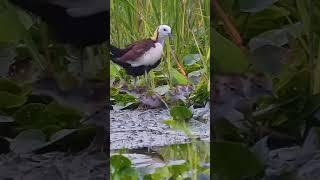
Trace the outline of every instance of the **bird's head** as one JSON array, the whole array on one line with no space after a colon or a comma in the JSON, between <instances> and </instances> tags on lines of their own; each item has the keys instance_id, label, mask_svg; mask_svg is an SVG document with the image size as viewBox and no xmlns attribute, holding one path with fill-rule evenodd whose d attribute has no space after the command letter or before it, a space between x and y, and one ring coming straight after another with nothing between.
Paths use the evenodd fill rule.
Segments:
<instances>
[{"instance_id":1,"label":"bird's head","mask_svg":"<svg viewBox=\"0 0 320 180\"><path fill-rule=\"evenodd\" d=\"M173 38L171 27L170 27L167 25L162 25L158 26L155 32L153 37L151 39L155 41L163 40L167 37Z\"/></svg>"}]
</instances>

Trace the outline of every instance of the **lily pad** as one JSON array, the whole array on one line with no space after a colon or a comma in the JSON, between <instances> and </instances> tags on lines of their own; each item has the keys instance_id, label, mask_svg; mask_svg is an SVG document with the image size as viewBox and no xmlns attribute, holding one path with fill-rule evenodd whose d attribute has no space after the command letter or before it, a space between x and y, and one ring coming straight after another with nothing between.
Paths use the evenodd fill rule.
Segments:
<instances>
[{"instance_id":1,"label":"lily pad","mask_svg":"<svg viewBox=\"0 0 320 180\"><path fill-rule=\"evenodd\" d=\"M9 93L8 92L0 91L0 108L13 108L18 107L22 105L27 101L27 97L23 96L20 96Z\"/></svg>"},{"instance_id":2,"label":"lily pad","mask_svg":"<svg viewBox=\"0 0 320 180\"><path fill-rule=\"evenodd\" d=\"M46 136L41 130L31 129L29 130L27 130L20 133L14 138L10 144L10 148L13 152L18 153L28 153L33 151L37 149L43 145L46 141Z\"/></svg>"},{"instance_id":3,"label":"lily pad","mask_svg":"<svg viewBox=\"0 0 320 180\"><path fill-rule=\"evenodd\" d=\"M245 12L255 13L263 10L270 6L278 0L239 0L240 11Z\"/></svg>"}]
</instances>

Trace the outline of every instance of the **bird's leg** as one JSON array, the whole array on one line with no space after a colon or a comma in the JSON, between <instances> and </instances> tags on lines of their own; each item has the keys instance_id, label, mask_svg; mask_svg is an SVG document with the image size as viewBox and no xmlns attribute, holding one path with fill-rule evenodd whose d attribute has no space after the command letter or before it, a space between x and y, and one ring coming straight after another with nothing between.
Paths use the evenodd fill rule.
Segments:
<instances>
[{"instance_id":1,"label":"bird's leg","mask_svg":"<svg viewBox=\"0 0 320 180\"><path fill-rule=\"evenodd\" d=\"M138 80L138 76L137 75L134 79L134 87L137 87Z\"/></svg>"}]
</instances>

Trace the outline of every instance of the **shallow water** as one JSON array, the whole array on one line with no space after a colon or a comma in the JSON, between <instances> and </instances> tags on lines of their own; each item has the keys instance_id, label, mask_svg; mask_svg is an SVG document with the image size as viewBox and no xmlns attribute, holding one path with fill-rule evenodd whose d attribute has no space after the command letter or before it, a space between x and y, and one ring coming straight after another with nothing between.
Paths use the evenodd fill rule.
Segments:
<instances>
[{"instance_id":1,"label":"shallow water","mask_svg":"<svg viewBox=\"0 0 320 180\"><path fill-rule=\"evenodd\" d=\"M122 152L122 154L131 160L133 166L139 173L141 180L143 175L153 173L155 170L157 168L174 165L180 165L184 166L190 170L193 170L200 167L203 168L210 168L210 143L201 141L196 141L192 143L182 144L178 144L160 147L156 147L135 149L127 150L126 152ZM209 174L201 173L198 168L197 172L198 179L209 180ZM189 165L193 163L199 165L193 168ZM114 154L119 154L117 153L111 153ZM113 151L116 152L117 150Z\"/></svg>"},{"instance_id":2,"label":"shallow water","mask_svg":"<svg viewBox=\"0 0 320 180\"><path fill-rule=\"evenodd\" d=\"M127 157L131 160L134 167L138 170L140 174L145 174L152 173L156 168L176 164L181 164L192 161L196 161L201 167L208 168L210 165L210 125L208 113L204 113L199 109L194 110L194 114L200 114L205 116L198 117L194 116L188 124L190 130L192 134L191 138L184 133L184 132L174 129L163 123L164 120L172 119L168 111L164 109L149 109L147 110L127 110L111 111L110 114L111 121L110 126L111 150L113 154L121 151L123 155ZM208 175L201 174L202 179L209 179ZM198 119L202 119L202 121L198 121Z\"/></svg>"}]
</instances>

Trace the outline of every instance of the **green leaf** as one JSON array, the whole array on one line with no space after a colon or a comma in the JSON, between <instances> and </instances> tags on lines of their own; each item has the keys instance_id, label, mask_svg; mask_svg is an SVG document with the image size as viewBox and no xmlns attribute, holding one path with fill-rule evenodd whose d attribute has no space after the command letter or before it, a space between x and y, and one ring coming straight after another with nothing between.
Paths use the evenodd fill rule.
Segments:
<instances>
[{"instance_id":1,"label":"green leaf","mask_svg":"<svg viewBox=\"0 0 320 180\"><path fill-rule=\"evenodd\" d=\"M79 126L80 124L79 119L81 119L83 117L84 113L70 107L64 106L59 104L55 102L53 102L48 105L47 104L46 112L44 112L48 114L52 117L58 121L59 121L59 125L63 128L74 128Z\"/></svg>"},{"instance_id":2,"label":"green leaf","mask_svg":"<svg viewBox=\"0 0 320 180\"><path fill-rule=\"evenodd\" d=\"M40 114L45 111L46 105L39 103L30 103L26 105L25 105L17 110L13 115L13 116L17 123L23 125L32 124L36 124L36 121L40 118Z\"/></svg>"},{"instance_id":3,"label":"green leaf","mask_svg":"<svg viewBox=\"0 0 320 180\"><path fill-rule=\"evenodd\" d=\"M253 13L261 11L265 9L270 6L278 0L239 0L240 11L245 12L249 12Z\"/></svg>"},{"instance_id":4,"label":"green leaf","mask_svg":"<svg viewBox=\"0 0 320 180\"><path fill-rule=\"evenodd\" d=\"M251 17L246 19L246 15L234 17L235 18L236 18L237 25L242 26L240 25L247 24L245 34L243 34L244 38L244 39L251 38L266 31L274 29L278 29L280 28L279 23L284 24L282 23L288 19L286 17L290 16L291 11L288 10L282 7L281 7L273 5L271 7L267 8L260 12L251 15L249 16Z\"/></svg>"},{"instance_id":5,"label":"green leaf","mask_svg":"<svg viewBox=\"0 0 320 180\"><path fill-rule=\"evenodd\" d=\"M224 37L220 34L217 31L213 30L213 50L214 66L215 72L232 73L242 73L244 72L248 69L249 65L248 59L246 55L235 45L229 40Z\"/></svg>"},{"instance_id":6,"label":"green leaf","mask_svg":"<svg viewBox=\"0 0 320 180\"><path fill-rule=\"evenodd\" d=\"M17 95L22 95L27 94L30 90L31 89L27 89L20 86L13 81L8 79L1 78L0 81L0 91L3 91Z\"/></svg>"},{"instance_id":7,"label":"green leaf","mask_svg":"<svg viewBox=\"0 0 320 180\"><path fill-rule=\"evenodd\" d=\"M24 34L27 32L24 25L21 22L18 16L14 10L13 8L10 8L0 13L0 22L1 26L0 31L0 43L16 43L23 38Z\"/></svg>"},{"instance_id":8,"label":"green leaf","mask_svg":"<svg viewBox=\"0 0 320 180\"><path fill-rule=\"evenodd\" d=\"M0 108L13 108L18 107L22 105L27 101L27 97L15 95L7 92L1 91L0 92Z\"/></svg>"},{"instance_id":9,"label":"green leaf","mask_svg":"<svg viewBox=\"0 0 320 180\"><path fill-rule=\"evenodd\" d=\"M80 124L79 121L79 117L76 121L69 123L73 119L68 116L64 116L56 117L52 116L55 115L51 113L46 110L47 105L39 103L30 103L23 106L16 111L13 115L14 119L15 119L18 126L17 130L31 129L29 128L36 129L40 129L45 133L49 135L63 128L70 128L71 124L71 123L76 124Z\"/></svg>"},{"instance_id":10,"label":"green leaf","mask_svg":"<svg viewBox=\"0 0 320 180\"><path fill-rule=\"evenodd\" d=\"M14 138L10 145L10 148L13 152L18 153L28 153L33 151L37 149L42 146L45 142L46 141L46 137L44 133L42 131L34 129L29 129L31 130L27 130L20 133Z\"/></svg>"},{"instance_id":11,"label":"green leaf","mask_svg":"<svg viewBox=\"0 0 320 180\"><path fill-rule=\"evenodd\" d=\"M138 172L132 167L131 166L132 164L130 160L126 157L120 154L115 154L117 155L112 155L110 161L112 172L112 179L119 179L119 180L123 179L134 180L138 180Z\"/></svg>"},{"instance_id":12,"label":"green leaf","mask_svg":"<svg viewBox=\"0 0 320 180\"><path fill-rule=\"evenodd\" d=\"M181 175L189 170L187 163L184 161L183 163L177 164L172 165L168 166L168 168L171 174L175 177L179 176L180 175Z\"/></svg>"},{"instance_id":13,"label":"green leaf","mask_svg":"<svg viewBox=\"0 0 320 180\"><path fill-rule=\"evenodd\" d=\"M120 90L114 87L110 87L110 97L113 97L119 94L120 91L118 91Z\"/></svg>"},{"instance_id":14,"label":"green leaf","mask_svg":"<svg viewBox=\"0 0 320 180\"><path fill-rule=\"evenodd\" d=\"M33 19L31 17L26 11L19 8L15 8L17 14L19 19L20 19L20 21L24 26L26 30L29 30L32 26L34 23Z\"/></svg>"},{"instance_id":15,"label":"green leaf","mask_svg":"<svg viewBox=\"0 0 320 180\"><path fill-rule=\"evenodd\" d=\"M119 173L121 176L120 180L121 179L136 180L138 180L138 172L132 167L128 168L126 168L122 169Z\"/></svg>"},{"instance_id":16,"label":"green leaf","mask_svg":"<svg viewBox=\"0 0 320 180\"><path fill-rule=\"evenodd\" d=\"M170 72L173 84L176 85L187 85L189 81L188 80L185 76L175 69L174 68L170 68Z\"/></svg>"},{"instance_id":17,"label":"green leaf","mask_svg":"<svg viewBox=\"0 0 320 180\"><path fill-rule=\"evenodd\" d=\"M126 94L121 93L114 95L113 98L116 102L118 106L126 107L136 102L136 98L133 96L126 93L124 93Z\"/></svg>"},{"instance_id":18,"label":"green leaf","mask_svg":"<svg viewBox=\"0 0 320 180\"><path fill-rule=\"evenodd\" d=\"M111 158L110 163L112 164L110 165L114 167L112 168L119 169L131 167L131 165L132 165L130 160L126 157L122 155L112 155Z\"/></svg>"},{"instance_id":19,"label":"green leaf","mask_svg":"<svg viewBox=\"0 0 320 180\"><path fill-rule=\"evenodd\" d=\"M194 91L191 93L190 98L191 102L193 102L193 104L201 105L205 105L207 102L209 98L210 94L210 87L206 80L204 79L202 79L199 84L198 83Z\"/></svg>"},{"instance_id":20,"label":"green leaf","mask_svg":"<svg viewBox=\"0 0 320 180\"><path fill-rule=\"evenodd\" d=\"M263 171L263 166L257 158L254 153L250 151L248 147L243 144L239 143L228 142L224 142L214 142L212 147L213 149L213 160L212 162L214 165L216 173L222 178L220 179L236 180L240 179L253 177L259 173Z\"/></svg>"},{"instance_id":21,"label":"green leaf","mask_svg":"<svg viewBox=\"0 0 320 180\"><path fill-rule=\"evenodd\" d=\"M110 77L116 77L118 73L118 71L117 66L112 63L110 63Z\"/></svg>"},{"instance_id":22,"label":"green leaf","mask_svg":"<svg viewBox=\"0 0 320 180\"><path fill-rule=\"evenodd\" d=\"M175 121L177 120L171 119L166 119L168 120L164 120L163 123L168 125L171 128L182 131L183 132L187 135L191 135L189 136L193 135L191 134L189 129L186 125L185 122Z\"/></svg>"},{"instance_id":23,"label":"green leaf","mask_svg":"<svg viewBox=\"0 0 320 180\"><path fill-rule=\"evenodd\" d=\"M200 54L191 54L187 55L183 57L183 61L185 65L190 66L194 64L200 60L201 58Z\"/></svg>"},{"instance_id":24,"label":"green leaf","mask_svg":"<svg viewBox=\"0 0 320 180\"><path fill-rule=\"evenodd\" d=\"M184 122L190 120L193 116L192 112L191 111L191 110L184 106L175 106L170 109L170 114L173 118L175 120Z\"/></svg>"},{"instance_id":25,"label":"green leaf","mask_svg":"<svg viewBox=\"0 0 320 180\"><path fill-rule=\"evenodd\" d=\"M48 105L46 111L47 109L48 113L51 113L57 115L68 115L70 114L78 117L79 119L82 115L81 112L80 112L73 108L65 106L62 105L57 103L58 102L53 102Z\"/></svg>"},{"instance_id":26,"label":"green leaf","mask_svg":"<svg viewBox=\"0 0 320 180\"><path fill-rule=\"evenodd\" d=\"M154 173L145 175L144 178L145 179L158 180L167 179L172 176L172 175L169 170L168 167L164 166L164 167L157 168Z\"/></svg>"},{"instance_id":27,"label":"green leaf","mask_svg":"<svg viewBox=\"0 0 320 180\"><path fill-rule=\"evenodd\" d=\"M301 36L303 29L303 25L300 23L294 23L296 24L287 25L281 28L282 29L277 29L266 31L252 38L249 42L249 46L251 51L265 45L271 45L275 46L280 47L288 43L289 43L290 38L294 37L295 38Z\"/></svg>"}]
</instances>

